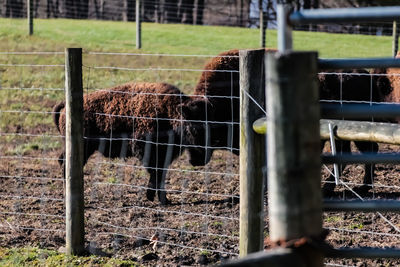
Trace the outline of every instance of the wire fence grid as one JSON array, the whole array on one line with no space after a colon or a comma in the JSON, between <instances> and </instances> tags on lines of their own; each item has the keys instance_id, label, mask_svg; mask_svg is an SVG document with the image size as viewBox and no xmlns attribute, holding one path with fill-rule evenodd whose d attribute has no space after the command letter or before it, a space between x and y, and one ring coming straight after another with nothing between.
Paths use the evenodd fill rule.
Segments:
<instances>
[{"instance_id":1,"label":"wire fence grid","mask_svg":"<svg viewBox=\"0 0 400 267\"><path fill-rule=\"evenodd\" d=\"M123 256L131 255L142 256L145 250L165 256L165 262L194 264L200 255L207 255L212 262L238 256L239 210L239 200L238 157L231 152L238 152L236 147L216 144L212 161L203 167L194 167L188 163L189 154L185 153L169 166L160 169L167 172L166 192L172 204L165 206L146 200L146 195L149 167L144 167L137 158L119 159L109 159L96 152L85 165L85 210L87 234L86 238L89 249L98 248ZM33 52L1 52L0 90L0 159L0 230L4 237L0 242L1 246L32 245L48 248L58 248L64 244L65 226L64 181L58 161L63 137L52 123L53 105L64 99L63 53ZM83 79L85 93L106 91L115 94L113 86L130 81L170 82L178 87L189 97L196 97L193 91L208 56L166 55L149 55L88 52L84 56ZM330 231L327 241L335 247L376 246L396 246L399 235L400 216L393 213L359 213L329 212L324 215L324 227ZM397 165L377 164L374 179L368 192L359 192L358 187L363 185L362 178L365 169L360 165L348 165L340 177L340 185L336 187L330 196L342 199L398 199L400 184ZM385 74L349 73L320 73L339 77L348 76L365 76L372 80ZM361 262L356 260L327 260L327 266L351 266ZM128 140L158 143L150 140L113 136L108 144L111 151L114 142ZM333 174L327 166L322 166L323 183L335 183L326 179ZM380 145L380 153L397 151L399 147L391 145ZM374 89L371 83L362 102L374 103L371 98ZM143 116L126 116L126 119L154 120L154 118ZM172 60L182 63L182 67L168 68ZM238 101L237 96L219 96L231 102ZM116 119L122 116L108 113L98 113L103 116ZM238 121L223 122L232 128ZM343 90L342 80L334 90ZM44 64L33 64L38 56ZM238 75L238 71L224 70L233 75ZM135 68L139 62L149 67ZM145 97L161 97L144 92ZM348 101L344 99L331 99L330 101ZM268 233L268 219L264 230ZM111 66L116 60L119 65ZM176 144L183 149L184 144ZM189 58L188 62L180 59Z\"/></svg>"},{"instance_id":2,"label":"wire fence grid","mask_svg":"<svg viewBox=\"0 0 400 267\"><path fill-rule=\"evenodd\" d=\"M231 26L255 28L260 26L259 18L260 14L258 1L251 1L242 4L230 1L195 1L191 2L179 1L157 1L147 0L141 2L141 19L145 22L170 23ZM113 20L135 21L135 11L136 13L135 1L125 1L107 0L100 3L96 1L88 3L78 2L69 7L62 1L56 3L55 1L34 1L33 8L33 18L61 18L84 19ZM337 23L326 25L320 24L297 25L294 30L306 31L374 35L392 35L393 24L389 23L376 22L372 23L343 24ZM0 17L24 18L27 16L26 1L12 1L0 0L0 6L4 6L0 11ZM267 28L276 29L276 3L268 4L264 0L263 7L265 13L264 20ZM332 3L321 3L320 8L345 7L349 7L349 3L345 1L336 1L340 4ZM361 7L370 5L366 3L355 3Z\"/></svg>"},{"instance_id":3,"label":"wire fence grid","mask_svg":"<svg viewBox=\"0 0 400 267\"><path fill-rule=\"evenodd\" d=\"M205 251L227 258L238 255L238 187L237 160L233 153L216 151L212 166L194 167L188 164L186 153L171 165L160 169L168 172L166 190L173 205L165 207L146 199L145 192L148 188L147 184L149 167L144 167L135 157L124 160L103 158L99 153L92 156L85 168L85 200L89 247L95 247L123 254L134 251L139 255L145 246L158 252L173 250L172 256L179 260L182 256L178 250L182 249L193 251L198 255ZM1 53L4 59L0 64L4 71L0 93L4 95L0 108L1 129L0 134L4 148L0 154L2 163L1 169L2 192L1 227L7 238L3 245L8 246L18 230L24 238L21 243L31 243L40 240L40 246L52 248L63 245L65 224L64 203L64 182L58 162L63 136L58 133L52 122L52 107L64 97L62 64L32 64L31 58L49 56L49 60L63 61L52 57L60 57L61 53ZM95 92L112 94L121 93L104 87L96 79L100 77L110 85L120 84L123 78L125 82L145 80L155 82L173 80L181 86L195 85L202 68L165 68L161 67L135 68L104 66L93 66L88 64L83 67L85 93ZM156 118L142 116L123 116L100 112L95 114L103 118L149 121ZM109 148L119 141L145 142L162 146L169 144L139 138L114 136ZM33 73L40 81L29 82L4 79L9 73L17 79ZM152 98L180 96L175 94L155 94L143 92L140 97ZM117 56L126 57L156 58L153 64L163 55L122 55ZM7 63L17 57L24 57L30 63ZM45 75L57 77L54 83L47 83ZM123 97L130 98L134 95L123 91ZM223 146L218 148L232 151L236 148ZM100 53L84 55L88 57L98 57ZM167 119L159 118L156 122L161 124ZM106 139L89 136L100 142ZM54 234L37 234L54 230ZM199 61L203 62L205 56L199 56ZM224 124L238 125L232 121ZM225 97L230 101L236 97ZM196 96L187 92L190 98ZM175 57L167 54L166 58ZM174 60L183 56L177 55Z\"/></svg>"}]
</instances>

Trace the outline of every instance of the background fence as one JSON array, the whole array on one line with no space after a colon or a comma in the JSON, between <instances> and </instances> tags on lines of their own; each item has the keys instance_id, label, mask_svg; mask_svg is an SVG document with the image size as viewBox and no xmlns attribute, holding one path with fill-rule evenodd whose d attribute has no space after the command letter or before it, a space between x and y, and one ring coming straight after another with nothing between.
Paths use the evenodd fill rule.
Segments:
<instances>
[{"instance_id":1,"label":"background fence","mask_svg":"<svg viewBox=\"0 0 400 267\"><path fill-rule=\"evenodd\" d=\"M277 29L277 1L269 0L246 0L234 1L196 0L164 1L142 0L135 1L131 0L117 1L113 0L77 1L72 0L58 1L24 0L12 1L0 0L0 16L12 18L28 18L28 31L31 35L34 31L34 18L58 18L81 19L116 20L130 21L143 22L170 23L178 23L200 25L218 25L260 28L260 46L265 48L265 28ZM391 35L397 30L392 22L356 23L346 23L336 22L328 24L314 23L297 24L294 30L307 31L314 31L336 33L364 34L373 35ZM360 7L382 5L399 5L399 1L365 1L355 0L345 1L317 0L309 1L292 1L294 10L303 10L321 8L354 7ZM141 49L141 29L139 26L136 30L137 35L136 46Z\"/></svg>"}]
</instances>

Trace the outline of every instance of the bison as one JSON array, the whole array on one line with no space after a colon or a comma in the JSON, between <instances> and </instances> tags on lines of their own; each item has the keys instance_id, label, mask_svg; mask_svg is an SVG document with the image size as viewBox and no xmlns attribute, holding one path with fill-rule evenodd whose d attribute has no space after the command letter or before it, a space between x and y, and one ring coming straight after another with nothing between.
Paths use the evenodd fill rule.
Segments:
<instances>
[{"instance_id":1,"label":"bison","mask_svg":"<svg viewBox=\"0 0 400 267\"><path fill-rule=\"evenodd\" d=\"M236 154L239 154L239 97L240 93L239 82L239 50L231 50L222 53L207 62L194 91L195 95L206 97L211 105L211 109L214 115L215 122L210 122L210 139L208 142L211 147L208 153L212 153L215 148L229 149ZM391 92L390 88L387 88L388 80L385 76L370 76L368 71L363 69L354 69L350 70L342 70L338 71L334 74L329 74L327 70L318 75L320 96L320 100L368 101L379 102L385 101ZM361 152L375 152L379 149L377 143L363 142L356 142L355 144ZM374 165L367 164L365 170L364 183L372 183ZM344 140L338 147L338 151L350 152L350 142ZM207 164L206 160L203 164Z\"/></svg>"},{"instance_id":2,"label":"bison","mask_svg":"<svg viewBox=\"0 0 400 267\"><path fill-rule=\"evenodd\" d=\"M207 101L199 99L191 99L174 86L164 83L128 83L107 89L97 91L84 95L84 161L85 165L90 156L97 151L110 158L119 158L135 157L142 161L144 166L150 175L146 195L149 200L153 201L157 192L159 200L163 205L168 203L164 189L166 171L170 163L181 154L186 146L195 143L203 144L196 137L204 135L203 129L205 129L199 115L205 114L209 106ZM65 135L65 103L60 103L53 107L54 122L61 135ZM190 161L194 166L205 160L207 149L203 146L191 146ZM64 167L64 150L59 157L60 164Z\"/></svg>"}]
</instances>

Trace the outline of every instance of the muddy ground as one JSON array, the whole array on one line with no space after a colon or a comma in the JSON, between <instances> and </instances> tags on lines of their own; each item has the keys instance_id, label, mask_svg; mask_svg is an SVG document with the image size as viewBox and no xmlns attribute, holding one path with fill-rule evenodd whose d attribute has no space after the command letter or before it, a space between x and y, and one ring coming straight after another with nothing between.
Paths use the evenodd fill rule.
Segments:
<instances>
[{"instance_id":1,"label":"muddy ground","mask_svg":"<svg viewBox=\"0 0 400 267\"><path fill-rule=\"evenodd\" d=\"M216 263L237 257L238 252L239 214L239 194L238 157L227 151L216 151L211 162L206 167L191 167L185 153L169 167L166 187L171 204L167 206L161 206L158 201L150 202L144 197L148 177L146 171L137 160L107 160L98 153L92 156L85 168L85 215L87 248L93 253L103 253L116 257L136 260L145 266L164 265L202 265ZM11 138L2 134L0 157L0 247L11 247L37 246L43 248L58 250L65 245L64 194L64 183L57 160L61 148L46 145L45 142L54 142L45 139L40 143L22 151L15 149L30 138L23 135ZM400 216L392 213L342 213L337 212L324 214L324 227L330 230L327 240L333 247L400 247ZM376 170L375 187L360 196L366 199L398 199L400 195L400 166L378 164ZM352 165L345 168L342 179L349 183L348 187L340 186L327 196L342 199L358 199L354 192L361 183L364 170L361 165ZM352 259L326 259L327 266L347 266L395 266L400 264L400 260L376 259L372 260ZM384 145L380 145L381 152L397 152L399 147ZM49 133L47 128L35 129L35 134ZM322 168L323 180L329 175L326 169ZM265 236L268 237L268 221L266 216ZM54 136L56 144L62 139ZM18 132L24 133L23 129Z\"/></svg>"}]
</instances>

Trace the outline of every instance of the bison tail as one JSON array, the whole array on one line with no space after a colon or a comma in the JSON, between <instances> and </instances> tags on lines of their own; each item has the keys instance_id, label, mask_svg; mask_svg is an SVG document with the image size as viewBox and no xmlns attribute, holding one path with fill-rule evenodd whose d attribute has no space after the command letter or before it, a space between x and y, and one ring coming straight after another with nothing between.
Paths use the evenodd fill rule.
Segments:
<instances>
[{"instance_id":1,"label":"bison tail","mask_svg":"<svg viewBox=\"0 0 400 267\"><path fill-rule=\"evenodd\" d=\"M59 121L60 115L61 110L65 107L65 103L62 102L57 104L53 107L53 120L59 132L60 132Z\"/></svg>"}]
</instances>

